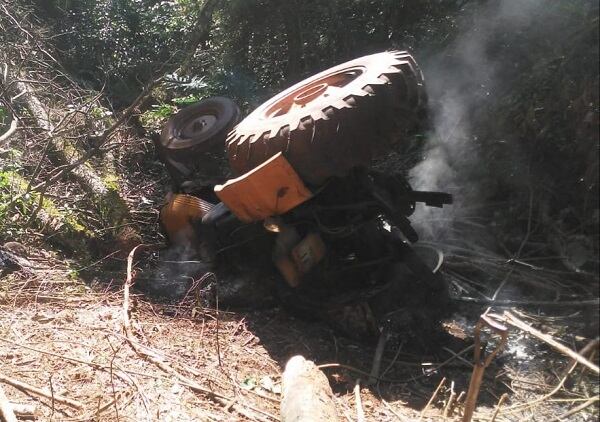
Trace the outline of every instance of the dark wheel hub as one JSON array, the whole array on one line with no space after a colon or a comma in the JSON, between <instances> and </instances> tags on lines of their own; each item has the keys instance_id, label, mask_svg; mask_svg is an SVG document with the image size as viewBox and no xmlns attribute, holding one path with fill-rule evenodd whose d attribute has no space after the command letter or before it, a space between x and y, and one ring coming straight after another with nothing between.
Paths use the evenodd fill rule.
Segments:
<instances>
[{"instance_id":1,"label":"dark wheel hub","mask_svg":"<svg viewBox=\"0 0 600 422\"><path fill-rule=\"evenodd\" d=\"M213 115L203 115L195 118L189 122L182 128L181 132L181 136L186 138L190 138L194 137L199 136L207 132L214 126L217 121L217 117Z\"/></svg>"}]
</instances>

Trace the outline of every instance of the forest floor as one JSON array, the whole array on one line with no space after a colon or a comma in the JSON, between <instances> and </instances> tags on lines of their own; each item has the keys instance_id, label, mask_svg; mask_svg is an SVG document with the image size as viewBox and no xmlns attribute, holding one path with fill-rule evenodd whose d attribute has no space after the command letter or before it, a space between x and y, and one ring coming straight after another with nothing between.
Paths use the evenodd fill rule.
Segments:
<instances>
[{"instance_id":1,"label":"forest floor","mask_svg":"<svg viewBox=\"0 0 600 422\"><path fill-rule=\"evenodd\" d=\"M125 271L106 276L104 280L87 284L73 276L73 271L54 255L39 250L30 256L33 269L16 272L0 280L0 351L2 387L11 402L35 406L37 420L75 421L94 420L155 420L168 421L279 420L281 374L287 360L298 353L322 366L333 388L341 419L360 420L360 410L367 421L460 420L459 396L468 389L472 368L470 351L443 344L434 356L423 355L408 343L385 349L380 382L366 386L376 344L361 343L344 337L320 322L298 320L279 308L235 312L203 308L192 298L173 304L155 302L134 290L124 289ZM598 420L598 375L580 365L568 374L569 359L536 338L529 337L519 330L511 330L507 347L486 371L474 420L514 421L519 420ZM580 334L590 327L583 309L559 309L550 314L532 313L520 308L513 311L519 318L562 341L576 351L590 341ZM483 309L480 305L464 304L444 325L449 332L469 342L473 326ZM571 415L567 413L585 405L585 409ZM591 318L597 322L597 306ZM493 415L502 400L498 414Z\"/></svg>"}]
</instances>

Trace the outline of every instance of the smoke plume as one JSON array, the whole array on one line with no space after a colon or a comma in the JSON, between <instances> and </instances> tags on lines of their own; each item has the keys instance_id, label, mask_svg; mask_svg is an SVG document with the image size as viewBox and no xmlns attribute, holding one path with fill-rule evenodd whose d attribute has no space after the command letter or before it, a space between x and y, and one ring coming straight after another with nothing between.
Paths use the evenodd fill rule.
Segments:
<instances>
[{"instance_id":1,"label":"smoke plume","mask_svg":"<svg viewBox=\"0 0 600 422\"><path fill-rule=\"evenodd\" d=\"M430 134L423 161L410 171L411 185L418 190L446 191L454 195L455 204L442 210L418 206L412 220L422 237L444 237L446 225L444 221L462 217L469 207L477 203L482 193L480 178L482 163L477 135L473 128L476 123L473 116L495 100L496 93L503 83L503 68L511 65L494 56L493 48L506 33L517 34L522 33L532 25L547 1L543 0L529 0L523 1L503 0L483 4L479 3L466 10L462 21L458 22L459 34L443 51L424 61L423 66L433 114L433 129Z\"/></svg>"}]
</instances>

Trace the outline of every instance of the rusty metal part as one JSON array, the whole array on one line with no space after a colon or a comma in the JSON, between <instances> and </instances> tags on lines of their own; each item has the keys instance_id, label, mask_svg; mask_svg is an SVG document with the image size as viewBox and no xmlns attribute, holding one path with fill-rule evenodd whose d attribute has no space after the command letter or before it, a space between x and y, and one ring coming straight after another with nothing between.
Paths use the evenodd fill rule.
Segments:
<instances>
[{"instance_id":1,"label":"rusty metal part","mask_svg":"<svg viewBox=\"0 0 600 422\"><path fill-rule=\"evenodd\" d=\"M193 225L194 221L200 221L210 210L214 205L195 196L183 194L174 194L163 207L160 212L160 221L166 233L169 240L172 244L180 244L191 245L195 243L195 235Z\"/></svg>"},{"instance_id":2,"label":"rusty metal part","mask_svg":"<svg viewBox=\"0 0 600 422\"><path fill-rule=\"evenodd\" d=\"M302 239L294 227L279 223L278 228L278 233L275 246L272 257L273 261L288 284L292 287L297 287L300 283L303 275L307 273L317 264L322 260L326 252L326 246L318 233L311 232Z\"/></svg>"},{"instance_id":3,"label":"rusty metal part","mask_svg":"<svg viewBox=\"0 0 600 422\"><path fill-rule=\"evenodd\" d=\"M295 287L299 285L301 276L293 261L290 256L291 252L295 245L300 241L300 237L297 231L294 227L287 225L282 222L279 222L278 227L278 232L272 255L272 259L278 269L286 281L291 287Z\"/></svg>"},{"instance_id":4,"label":"rusty metal part","mask_svg":"<svg viewBox=\"0 0 600 422\"><path fill-rule=\"evenodd\" d=\"M316 264L322 260L326 252L326 246L318 233L313 232L308 234L305 238L292 249L291 255L295 265L301 274L307 274Z\"/></svg>"},{"instance_id":5,"label":"rusty metal part","mask_svg":"<svg viewBox=\"0 0 600 422\"><path fill-rule=\"evenodd\" d=\"M462 422L470 422L472 418L476 405L485 370L505 345L507 341L508 331L507 327L494 320L489 316L484 314L480 318L475 328L474 335L475 342L474 347L474 367L465 403L464 413ZM481 331L484 326L488 327L492 331L500 336L500 342L492 352L486 356L483 355L481 340Z\"/></svg>"},{"instance_id":6,"label":"rusty metal part","mask_svg":"<svg viewBox=\"0 0 600 422\"><path fill-rule=\"evenodd\" d=\"M262 164L240 177L228 181L224 184L215 186L214 191L222 202L243 222L247 223L265 220L266 218L283 214L311 198L312 194L304 184L296 172L282 154L278 153Z\"/></svg>"}]
</instances>

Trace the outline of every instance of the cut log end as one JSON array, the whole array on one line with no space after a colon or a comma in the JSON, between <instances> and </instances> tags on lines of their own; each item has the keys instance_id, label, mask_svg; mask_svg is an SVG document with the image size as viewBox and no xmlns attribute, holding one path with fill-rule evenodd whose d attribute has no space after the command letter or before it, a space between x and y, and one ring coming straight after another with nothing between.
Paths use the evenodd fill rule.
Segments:
<instances>
[{"instance_id":1,"label":"cut log end","mask_svg":"<svg viewBox=\"0 0 600 422\"><path fill-rule=\"evenodd\" d=\"M324 373L320 371L314 363L299 355L291 358L288 362L282 377L283 389L283 396L281 404L281 418L283 422L338 421L339 417L335 405L334 396L327 378Z\"/></svg>"}]
</instances>

